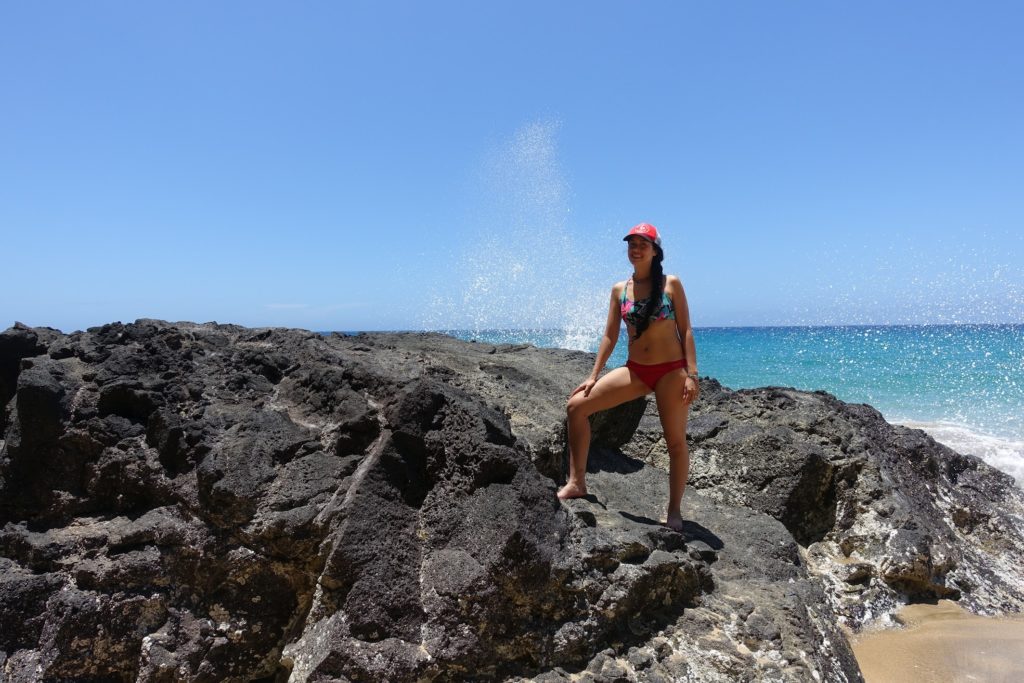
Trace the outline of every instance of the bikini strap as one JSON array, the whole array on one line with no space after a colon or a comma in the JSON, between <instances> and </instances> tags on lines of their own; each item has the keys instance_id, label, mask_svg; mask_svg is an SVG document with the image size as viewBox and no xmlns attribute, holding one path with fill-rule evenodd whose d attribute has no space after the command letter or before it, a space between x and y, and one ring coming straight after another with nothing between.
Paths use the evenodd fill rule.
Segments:
<instances>
[{"instance_id":1,"label":"bikini strap","mask_svg":"<svg viewBox=\"0 0 1024 683\"><path fill-rule=\"evenodd\" d=\"M620 304L624 304L627 300L627 294L626 294L629 282L633 280L630 277L624 284L620 302Z\"/></svg>"}]
</instances>

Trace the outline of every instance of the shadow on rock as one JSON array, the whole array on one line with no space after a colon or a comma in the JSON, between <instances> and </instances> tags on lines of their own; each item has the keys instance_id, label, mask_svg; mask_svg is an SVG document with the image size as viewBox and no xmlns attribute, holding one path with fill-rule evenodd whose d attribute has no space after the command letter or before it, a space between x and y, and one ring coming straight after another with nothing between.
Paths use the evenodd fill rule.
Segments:
<instances>
[{"instance_id":1,"label":"shadow on rock","mask_svg":"<svg viewBox=\"0 0 1024 683\"><path fill-rule=\"evenodd\" d=\"M592 447L588 457L587 468L588 473L606 472L620 474L628 474L636 472L646 465L642 460L627 455L618 450L602 447Z\"/></svg>"}]
</instances>

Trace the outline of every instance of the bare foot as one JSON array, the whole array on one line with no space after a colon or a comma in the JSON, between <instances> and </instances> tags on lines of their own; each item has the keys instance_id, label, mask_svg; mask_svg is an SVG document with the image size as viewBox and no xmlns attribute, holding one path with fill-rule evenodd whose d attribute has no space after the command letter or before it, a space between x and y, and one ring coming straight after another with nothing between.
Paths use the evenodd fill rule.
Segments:
<instances>
[{"instance_id":1,"label":"bare foot","mask_svg":"<svg viewBox=\"0 0 1024 683\"><path fill-rule=\"evenodd\" d=\"M683 528L683 521L680 513L676 512L667 514L667 519L664 525L676 532L682 532Z\"/></svg>"},{"instance_id":2,"label":"bare foot","mask_svg":"<svg viewBox=\"0 0 1024 683\"><path fill-rule=\"evenodd\" d=\"M566 483L557 493L557 497L562 500L585 497L588 494L585 486L579 486L573 483Z\"/></svg>"}]
</instances>

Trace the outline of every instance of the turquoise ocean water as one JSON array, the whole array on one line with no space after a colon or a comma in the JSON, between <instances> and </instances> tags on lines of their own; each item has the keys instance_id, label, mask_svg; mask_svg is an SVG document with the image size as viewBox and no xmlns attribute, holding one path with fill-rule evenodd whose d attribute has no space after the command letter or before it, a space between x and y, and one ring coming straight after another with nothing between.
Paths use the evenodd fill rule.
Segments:
<instances>
[{"instance_id":1,"label":"turquoise ocean water","mask_svg":"<svg viewBox=\"0 0 1024 683\"><path fill-rule=\"evenodd\" d=\"M959 451L974 454L1014 476L1024 487L1024 325L928 325L920 326L756 327L704 328L694 330L700 371L735 389L774 385L809 390L824 390L847 402L867 403L878 409L889 421L923 429L939 441ZM596 352L597 335L590 345L562 330L496 330L477 332L453 330L448 333L465 339L509 343L531 343L538 346L581 348ZM625 363L627 344L622 336L608 365L614 367Z\"/></svg>"}]
</instances>

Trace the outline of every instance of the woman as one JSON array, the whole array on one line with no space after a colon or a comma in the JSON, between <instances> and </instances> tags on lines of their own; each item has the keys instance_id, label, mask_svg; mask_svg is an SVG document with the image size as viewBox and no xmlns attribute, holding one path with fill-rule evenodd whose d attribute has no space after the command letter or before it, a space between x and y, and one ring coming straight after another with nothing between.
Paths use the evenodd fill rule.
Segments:
<instances>
[{"instance_id":1,"label":"woman","mask_svg":"<svg viewBox=\"0 0 1024 683\"><path fill-rule=\"evenodd\" d=\"M570 464L568 482L557 492L560 500L587 496L585 477L591 435L589 415L654 392L670 458L670 482L666 525L679 532L682 528L680 505L688 476L689 458L685 434L689 407L698 394L696 351L685 294L679 278L662 272L663 254L660 235L653 225L641 223L630 230L624 240L628 242L628 258L633 267L632 277L612 287L606 326L591 375L571 393L567 406ZM627 364L597 379L619 338L620 318L627 323L629 346Z\"/></svg>"}]
</instances>

